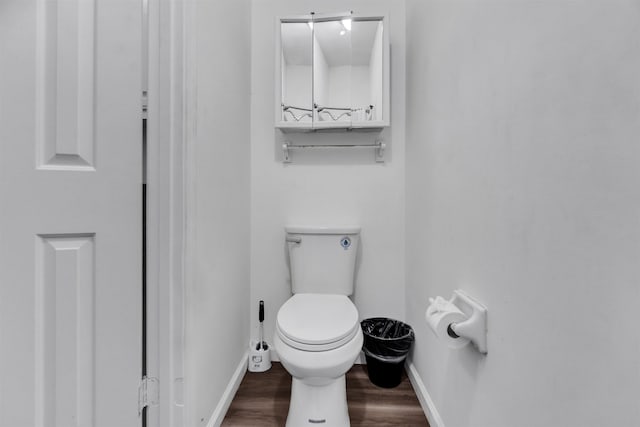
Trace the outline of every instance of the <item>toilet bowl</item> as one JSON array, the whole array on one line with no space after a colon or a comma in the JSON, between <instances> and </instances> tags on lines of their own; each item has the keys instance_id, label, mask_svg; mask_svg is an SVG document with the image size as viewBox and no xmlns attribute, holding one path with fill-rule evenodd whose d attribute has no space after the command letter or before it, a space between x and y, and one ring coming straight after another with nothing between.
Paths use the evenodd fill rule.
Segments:
<instances>
[{"instance_id":1,"label":"toilet bowl","mask_svg":"<svg viewBox=\"0 0 640 427\"><path fill-rule=\"evenodd\" d=\"M273 346L284 367L292 376L291 398L286 426L295 427L318 425L325 427L350 427L347 403L345 375L360 353L363 342L363 335L358 319L358 311L349 297L354 292L354 279L360 232L360 227L308 227L290 226L285 229L291 276L291 285L293 296L282 305L277 315Z\"/></svg>"},{"instance_id":2,"label":"toilet bowl","mask_svg":"<svg viewBox=\"0 0 640 427\"><path fill-rule=\"evenodd\" d=\"M277 317L274 347L284 367L292 376L292 389L289 411L286 426L320 425L328 427L345 427L350 425L346 397L345 374L353 365L362 348L363 336L358 319L358 311L349 298L343 295L303 293L294 295L280 308Z\"/></svg>"}]
</instances>

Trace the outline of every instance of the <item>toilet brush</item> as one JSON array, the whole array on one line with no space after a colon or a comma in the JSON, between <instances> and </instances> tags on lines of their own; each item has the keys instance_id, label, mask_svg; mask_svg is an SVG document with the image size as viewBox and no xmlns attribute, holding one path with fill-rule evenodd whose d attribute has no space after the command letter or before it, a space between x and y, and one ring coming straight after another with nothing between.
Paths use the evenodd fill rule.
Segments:
<instances>
[{"instance_id":1,"label":"toilet brush","mask_svg":"<svg viewBox=\"0 0 640 427\"><path fill-rule=\"evenodd\" d=\"M255 345L251 345L249 355L248 371L253 372L263 372L269 370L271 367L271 363L269 346L264 339L264 331L263 327L264 315L264 301L259 301L259 340Z\"/></svg>"},{"instance_id":2,"label":"toilet brush","mask_svg":"<svg viewBox=\"0 0 640 427\"><path fill-rule=\"evenodd\" d=\"M259 303L259 341L256 347L257 350L266 350L268 349L268 345L264 340L264 331L263 327L264 315L264 302L262 299Z\"/></svg>"}]
</instances>

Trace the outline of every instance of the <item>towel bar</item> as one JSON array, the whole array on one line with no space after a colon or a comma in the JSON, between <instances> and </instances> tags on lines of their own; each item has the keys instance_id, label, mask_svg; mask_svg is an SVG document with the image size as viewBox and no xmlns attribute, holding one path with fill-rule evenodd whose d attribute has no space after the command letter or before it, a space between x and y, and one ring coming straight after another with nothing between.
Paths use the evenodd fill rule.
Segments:
<instances>
[{"instance_id":1,"label":"towel bar","mask_svg":"<svg viewBox=\"0 0 640 427\"><path fill-rule=\"evenodd\" d=\"M297 145L286 142L282 144L283 156L283 163L290 163L291 161L290 150L295 149L307 149L330 148L375 148L375 158L376 162L380 163L384 162L384 151L386 147L385 143L377 140L375 144L323 144Z\"/></svg>"}]
</instances>

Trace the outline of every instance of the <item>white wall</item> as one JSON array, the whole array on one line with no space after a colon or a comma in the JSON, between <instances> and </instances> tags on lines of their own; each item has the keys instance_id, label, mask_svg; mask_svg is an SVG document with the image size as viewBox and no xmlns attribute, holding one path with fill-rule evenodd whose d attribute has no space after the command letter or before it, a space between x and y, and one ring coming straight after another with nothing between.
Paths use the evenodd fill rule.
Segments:
<instances>
[{"instance_id":1,"label":"white wall","mask_svg":"<svg viewBox=\"0 0 640 427\"><path fill-rule=\"evenodd\" d=\"M329 67L322 49L317 39L315 37L313 40L314 47L313 48L313 65L314 69L313 80L313 92L314 102L320 106L329 104Z\"/></svg>"},{"instance_id":2,"label":"white wall","mask_svg":"<svg viewBox=\"0 0 640 427\"><path fill-rule=\"evenodd\" d=\"M417 335L413 360L446 426L508 427L517 426L640 426L640 309L640 166L640 8L637 1L510 1L410 0L407 4L407 88L407 316ZM448 350L435 340L423 321L429 295L449 297L455 288L463 288L489 307L489 353L485 358L469 348L458 351Z\"/></svg>"},{"instance_id":3,"label":"white wall","mask_svg":"<svg viewBox=\"0 0 640 427\"><path fill-rule=\"evenodd\" d=\"M264 0L253 2L252 14L251 191L251 330L255 337L257 326L257 303L264 298L266 306L265 330L268 340L272 342L275 317L278 309L291 295L284 237L284 225L289 224L359 224L362 228L362 244L354 299L361 317L388 316L403 319L405 310L404 278L404 71L404 2L368 1L337 1ZM293 164L283 165L280 147L285 139L298 143L317 141L374 143L375 133L289 134L285 136L273 127L275 51L274 28L276 16L299 15L311 12L338 12L351 9L357 13L390 14L391 38L393 52L392 71L392 127L381 134L390 149L385 164L375 164L373 149L338 149L293 152Z\"/></svg>"},{"instance_id":4,"label":"white wall","mask_svg":"<svg viewBox=\"0 0 640 427\"><path fill-rule=\"evenodd\" d=\"M312 109L313 104L312 99L312 70L310 65L288 65L282 68L286 76L283 86L283 96L285 105L295 106L301 108ZM298 116L304 112L295 109L294 113ZM307 120L306 118L301 121L311 121L310 116Z\"/></svg>"},{"instance_id":5,"label":"white wall","mask_svg":"<svg viewBox=\"0 0 640 427\"><path fill-rule=\"evenodd\" d=\"M345 108L351 107L356 108L358 107L363 108L369 105L371 97L369 79L370 75L368 66L346 65L348 66L335 66L329 68L329 99L326 106Z\"/></svg>"},{"instance_id":6,"label":"white wall","mask_svg":"<svg viewBox=\"0 0 640 427\"><path fill-rule=\"evenodd\" d=\"M187 142L187 223L185 307L185 380L186 426L206 425L248 346L249 250L249 197L250 55L250 0L193 1L195 22L187 26L196 44L195 51L188 66L196 105L195 136Z\"/></svg>"},{"instance_id":7,"label":"white wall","mask_svg":"<svg viewBox=\"0 0 640 427\"><path fill-rule=\"evenodd\" d=\"M340 66L329 66L328 81L329 88L328 89L329 94L326 106L329 106L339 108L348 108L352 106L352 93L351 84L352 70L350 65L344 65Z\"/></svg>"}]
</instances>

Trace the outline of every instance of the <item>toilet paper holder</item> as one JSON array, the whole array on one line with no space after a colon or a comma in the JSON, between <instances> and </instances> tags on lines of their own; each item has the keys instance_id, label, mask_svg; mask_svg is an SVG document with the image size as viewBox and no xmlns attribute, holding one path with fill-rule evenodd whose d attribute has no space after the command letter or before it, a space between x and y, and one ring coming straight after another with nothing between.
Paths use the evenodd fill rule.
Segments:
<instances>
[{"instance_id":1,"label":"toilet paper holder","mask_svg":"<svg viewBox=\"0 0 640 427\"><path fill-rule=\"evenodd\" d=\"M450 324L447 329L449 336L456 338L460 337L467 338L475 345L480 353L487 354L487 308L462 290L455 290L453 296L449 301L467 316L467 319L461 322ZM429 298L430 303L433 303L433 298Z\"/></svg>"}]
</instances>

